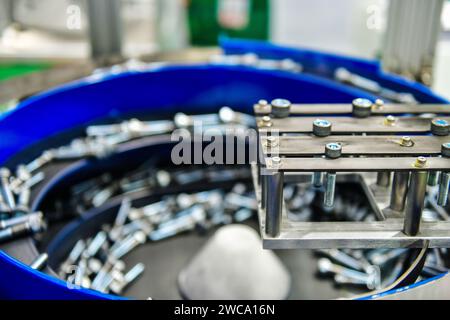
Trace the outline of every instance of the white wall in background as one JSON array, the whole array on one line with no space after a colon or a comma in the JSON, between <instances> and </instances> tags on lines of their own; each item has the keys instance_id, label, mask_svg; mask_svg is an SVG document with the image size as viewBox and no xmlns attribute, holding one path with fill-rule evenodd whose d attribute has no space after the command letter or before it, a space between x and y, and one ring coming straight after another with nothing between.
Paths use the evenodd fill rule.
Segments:
<instances>
[{"instance_id":1,"label":"white wall in background","mask_svg":"<svg viewBox=\"0 0 450 320\"><path fill-rule=\"evenodd\" d=\"M275 42L288 45L308 47L338 53L370 58L375 57L381 45L385 23L388 0L317 0L313 1L307 0L271 0L272 13L271 20L271 39Z\"/></svg>"}]
</instances>

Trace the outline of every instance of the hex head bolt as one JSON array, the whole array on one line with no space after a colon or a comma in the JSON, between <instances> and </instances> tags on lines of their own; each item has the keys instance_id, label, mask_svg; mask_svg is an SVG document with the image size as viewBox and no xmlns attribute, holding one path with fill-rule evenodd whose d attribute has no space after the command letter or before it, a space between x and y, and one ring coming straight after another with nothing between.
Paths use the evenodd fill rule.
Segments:
<instances>
[{"instance_id":1,"label":"hex head bolt","mask_svg":"<svg viewBox=\"0 0 450 320\"><path fill-rule=\"evenodd\" d=\"M15 207L15 200L12 192L10 187L9 180L11 175L9 170L6 168L1 168L0 171L0 192L6 204L10 209L14 209Z\"/></svg>"},{"instance_id":2,"label":"hex head bolt","mask_svg":"<svg viewBox=\"0 0 450 320\"><path fill-rule=\"evenodd\" d=\"M283 195L284 173L282 172L273 170L268 172L267 171L266 204L265 229L265 233L269 236L273 237L277 237L280 232L281 221L283 202ZM281 160L279 157L272 157L271 159L274 166L280 165Z\"/></svg>"},{"instance_id":3,"label":"hex head bolt","mask_svg":"<svg viewBox=\"0 0 450 320\"><path fill-rule=\"evenodd\" d=\"M272 111L271 109L272 115L276 118L283 118L288 117L290 113L291 103L289 100L283 99L276 99L272 100L271 105Z\"/></svg>"},{"instance_id":4,"label":"hex head bolt","mask_svg":"<svg viewBox=\"0 0 450 320\"><path fill-rule=\"evenodd\" d=\"M449 124L446 120L437 118L436 118L431 121L431 128L430 128L433 135L441 136L445 136L449 134Z\"/></svg>"},{"instance_id":5,"label":"hex head bolt","mask_svg":"<svg viewBox=\"0 0 450 320\"><path fill-rule=\"evenodd\" d=\"M370 100L362 98L357 98L352 101L352 111L354 116L359 118L363 118L368 117L371 115L372 107L373 104Z\"/></svg>"},{"instance_id":6,"label":"hex head bolt","mask_svg":"<svg viewBox=\"0 0 450 320\"><path fill-rule=\"evenodd\" d=\"M440 176L438 199L437 203L441 206L446 206L448 201L449 186L450 180L450 173L446 172L442 172ZM444 157L450 157L450 143L445 143L441 145L441 155Z\"/></svg>"},{"instance_id":7,"label":"hex head bolt","mask_svg":"<svg viewBox=\"0 0 450 320\"><path fill-rule=\"evenodd\" d=\"M313 121L313 133L315 136L322 137L330 136L331 132L332 125L330 121L322 119L317 119Z\"/></svg>"},{"instance_id":8,"label":"hex head bolt","mask_svg":"<svg viewBox=\"0 0 450 320\"><path fill-rule=\"evenodd\" d=\"M405 212L405 216L403 232L407 235L414 236L418 234L420 227L421 218L424 205L426 190L428 175L428 171L413 171L411 175L408 191ZM417 167L424 167L426 164L426 158L422 157L418 157L414 165Z\"/></svg>"},{"instance_id":9,"label":"hex head bolt","mask_svg":"<svg viewBox=\"0 0 450 320\"><path fill-rule=\"evenodd\" d=\"M0 220L0 230L8 228L18 224L21 224L26 223L34 219L42 219L43 216L41 212L33 212L35 213L31 213L18 216L5 220Z\"/></svg>"}]
</instances>

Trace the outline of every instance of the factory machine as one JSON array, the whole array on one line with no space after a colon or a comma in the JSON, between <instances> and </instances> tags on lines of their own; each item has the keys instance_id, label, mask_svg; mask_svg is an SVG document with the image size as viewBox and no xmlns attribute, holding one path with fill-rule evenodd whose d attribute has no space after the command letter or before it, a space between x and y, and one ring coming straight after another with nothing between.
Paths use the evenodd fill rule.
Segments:
<instances>
[{"instance_id":1,"label":"factory machine","mask_svg":"<svg viewBox=\"0 0 450 320\"><path fill-rule=\"evenodd\" d=\"M0 298L120 299L124 297L262 299L305 298L301 286L324 287L307 298L378 298L426 296L448 298L450 229L448 211L450 151L448 103L423 86L383 73L375 62L280 47L264 43L226 40L223 44L225 54L203 65L157 65L133 62L100 71L84 79L28 99L0 121L1 144L0 151L1 168L0 263ZM185 147L192 147L192 154L180 156L186 161L176 162L173 156L181 137L191 137ZM209 128L226 141L211 151L211 140L202 140ZM220 153L226 160L207 162L206 150L216 159ZM298 267L298 263L307 261L310 269ZM240 151L249 152L239 161ZM175 282L178 289L168 289Z\"/></svg>"}]
</instances>

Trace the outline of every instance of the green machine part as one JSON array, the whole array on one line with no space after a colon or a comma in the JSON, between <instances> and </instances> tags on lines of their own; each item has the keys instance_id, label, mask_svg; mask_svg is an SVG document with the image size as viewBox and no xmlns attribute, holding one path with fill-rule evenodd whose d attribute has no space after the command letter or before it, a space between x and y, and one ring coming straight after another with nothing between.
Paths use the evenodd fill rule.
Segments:
<instances>
[{"instance_id":1,"label":"green machine part","mask_svg":"<svg viewBox=\"0 0 450 320\"><path fill-rule=\"evenodd\" d=\"M269 33L269 0L190 0L188 3L188 13L190 37L192 45L203 46L208 46L217 45L220 36L252 39L267 40Z\"/></svg>"}]
</instances>

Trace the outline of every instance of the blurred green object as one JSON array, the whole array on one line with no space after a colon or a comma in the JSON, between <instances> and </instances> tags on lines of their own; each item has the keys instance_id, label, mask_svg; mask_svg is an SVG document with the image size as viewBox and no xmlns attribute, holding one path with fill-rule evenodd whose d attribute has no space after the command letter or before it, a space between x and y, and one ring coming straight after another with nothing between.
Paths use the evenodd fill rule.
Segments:
<instances>
[{"instance_id":1,"label":"blurred green object","mask_svg":"<svg viewBox=\"0 0 450 320\"><path fill-rule=\"evenodd\" d=\"M191 45L206 46L217 45L220 36L253 39L267 40L269 32L269 0L188 0L188 14Z\"/></svg>"},{"instance_id":2,"label":"blurred green object","mask_svg":"<svg viewBox=\"0 0 450 320\"><path fill-rule=\"evenodd\" d=\"M11 63L0 63L0 81L8 80L9 79L31 73L45 70L51 67L51 63L18 63L15 62Z\"/></svg>"}]
</instances>

